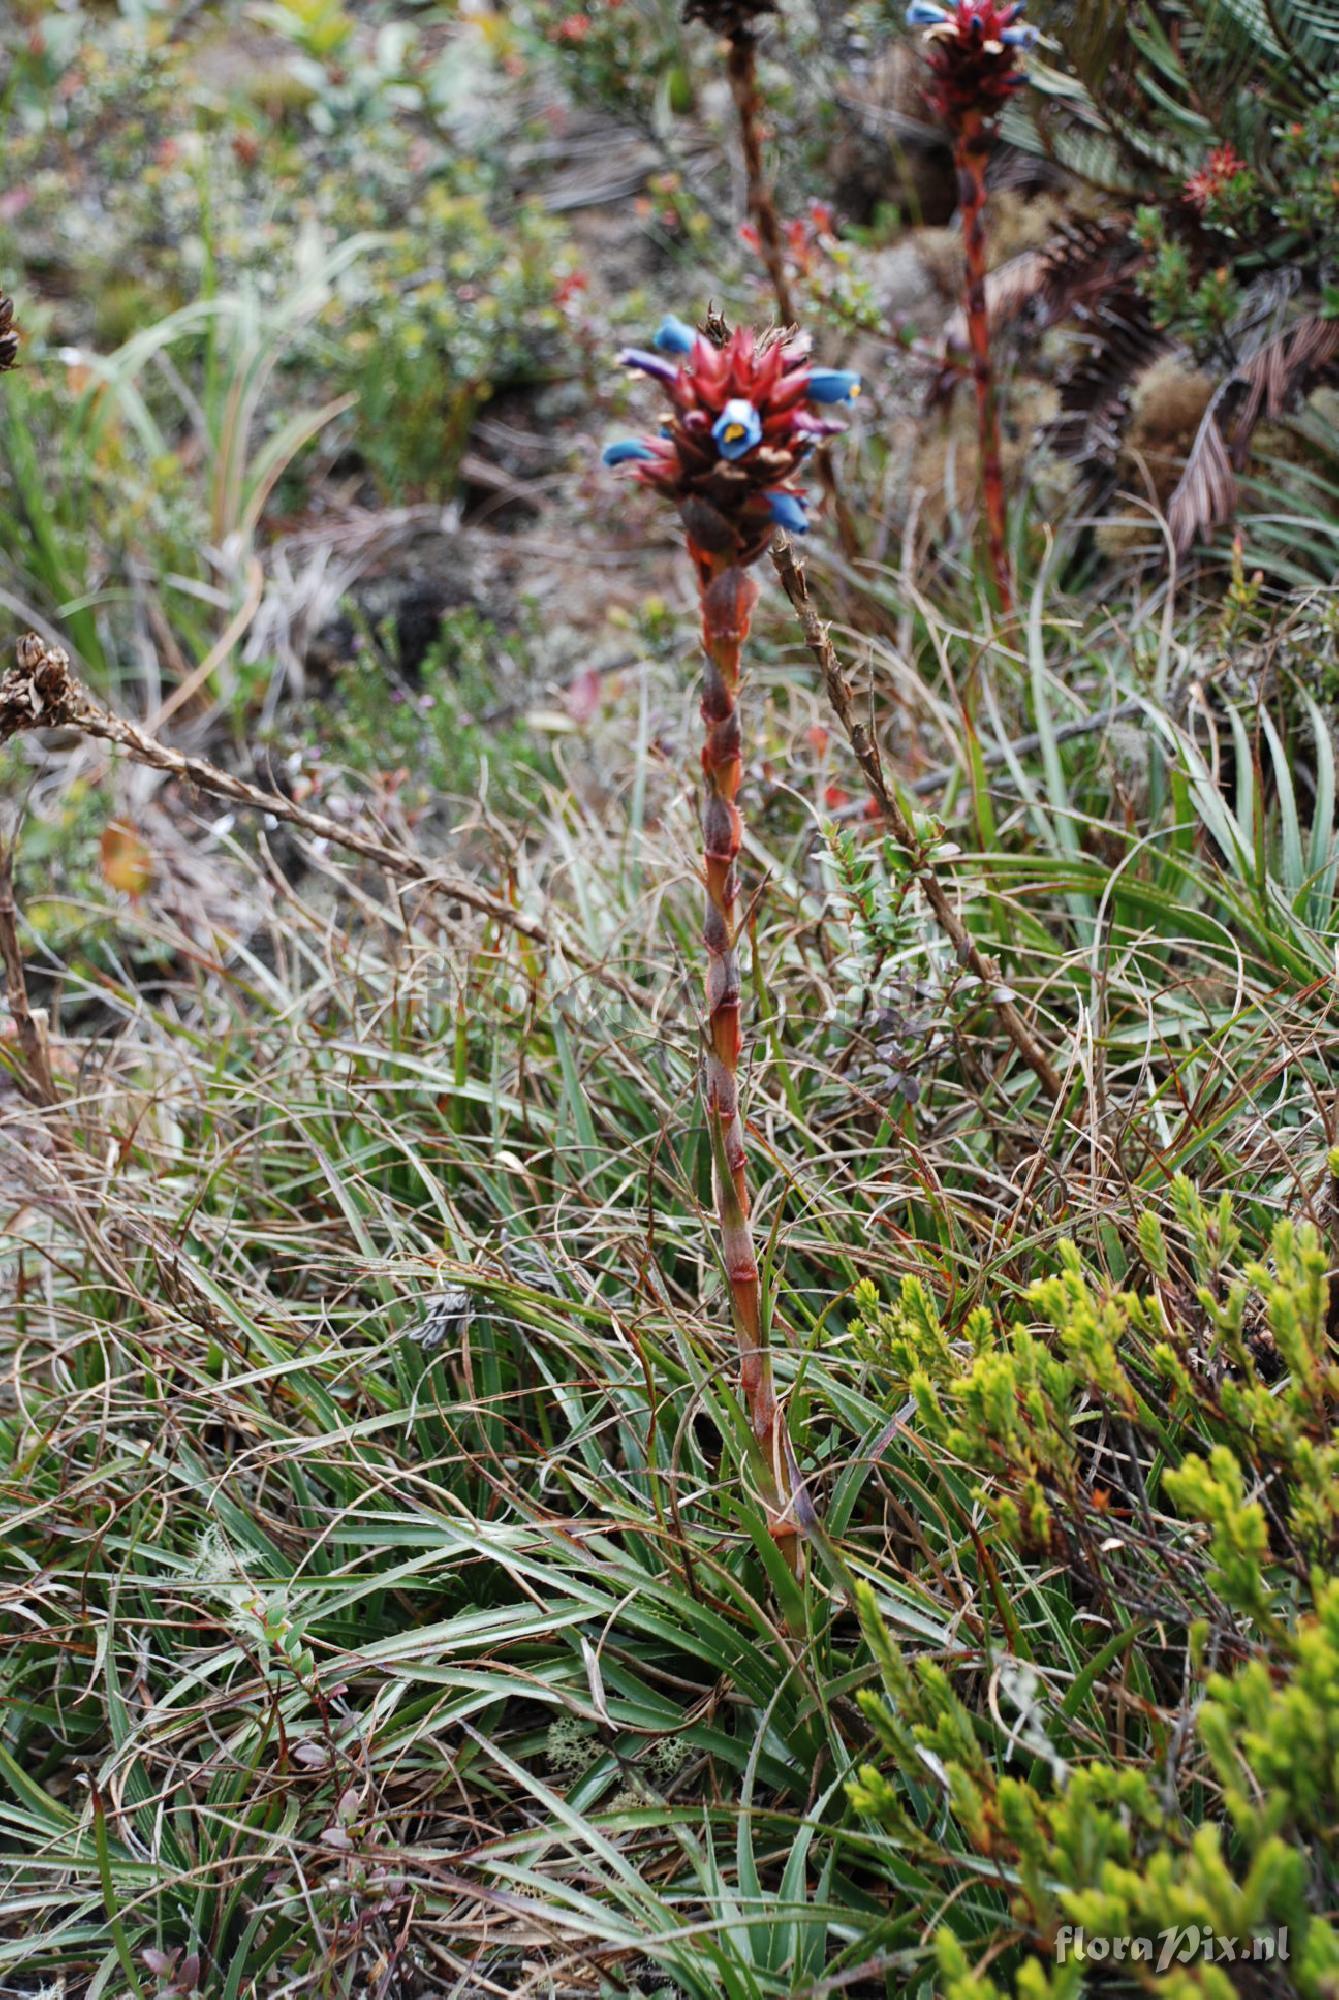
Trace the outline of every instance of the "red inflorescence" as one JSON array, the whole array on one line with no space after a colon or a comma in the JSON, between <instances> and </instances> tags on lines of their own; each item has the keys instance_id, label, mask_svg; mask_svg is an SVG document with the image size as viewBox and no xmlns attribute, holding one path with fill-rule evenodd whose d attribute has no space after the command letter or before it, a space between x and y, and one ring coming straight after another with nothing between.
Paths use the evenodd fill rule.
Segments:
<instances>
[{"instance_id":1,"label":"red inflorescence","mask_svg":"<svg viewBox=\"0 0 1339 2000\"><path fill-rule=\"evenodd\" d=\"M1184 193L1191 205L1202 213L1211 203L1229 191L1233 183L1250 174L1249 165L1237 155L1232 145L1228 143L1213 149L1202 166L1185 181Z\"/></svg>"},{"instance_id":2,"label":"red inflorescence","mask_svg":"<svg viewBox=\"0 0 1339 2000\"><path fill-rule=\"evenodd\" d=\"M993 0L959 0L957 5L940 5L937 0L913 0L906 13L909 24L924 29L923 44L932 79L928 94L930 106L954 134L971 125L992 122L1027 80L1018 60L1036 43L1036 30L1021 21L1022 1L998 7Z\"/></svg>"},{"instance_id":3,"label":"red inflorescence","mask_svg":"<svg viewBox=\"0 0 1339 2000\"><path fill-rule=\"evenodd\" d=\"M657 435L610 446L605 461L630 466L633 476L676 502L699 566L710 572L727 563L745 566L763 554L778 524L803 533L805 497L793 478L818 441L841 426L815 413L811 406L849 401L859 390L858 378L852 372L812 367L805 341L784 331L737 330L720 345L671 318L657 336L658 352L630 349L620 358L661 382L670 404Z\"/></svg>"}]
</instances>

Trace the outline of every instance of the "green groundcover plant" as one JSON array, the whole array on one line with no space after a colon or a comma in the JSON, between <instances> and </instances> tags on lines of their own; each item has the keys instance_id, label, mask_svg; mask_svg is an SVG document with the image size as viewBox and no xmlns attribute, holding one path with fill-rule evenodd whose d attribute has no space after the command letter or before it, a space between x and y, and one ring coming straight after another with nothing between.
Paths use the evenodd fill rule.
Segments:
<instances>
[{"instance_id":1,"label":"green groundcover plant","mask_svg":"<svg viewBox=\"0 0 1339 2000\"><path fill-rule=\"evenodd\" d=\"M1339 1978L1339 1938L1328 1918L1335 1863L1339 1587L1329 1573L1339 1522L1339 1470L1329 1257L1313 1226L1276 1225L1266 1260L1236 1272L1241 1241L1227 1196L1210 1212L1184 1178L1171 1191L1185 1261L1175 1272L1166 1234L1152 1212L1141 1219L1138 1241L1155 1290L1119 1293L1093 1277L1073 1245L1061 1245L1060 1269L1029 1287L1026 1315L1005 1331L982 1306L950 1340L920 1279L907 1278L890 1310L866 1287L857 1338L913 1395L920 1431L959 1466L997 1527L989 1540L1001 1622L1017 1639L995 1664L1012 1717L962 1699L993 1663L906 1659L881 1623L873 1590L860 1590L861 1624L879 1662L882 1691L859 1696L888 1761L864 1765L849 1790L855 1808L915 1850L944 1859L946 1831L960 1848L962 1908L993 1887L1019 1934L1044 1946L1003 1989L1029 1995L1078 1993L1102 1965L1171 1996L1235 1994L1232 1965L1267 1965L1304 1995L1328 1995ZM1061 1697L1032 1665L1015 1603L1018 1571L1044 1569L1051 1556L1075 1612L1106 1636ZM954 2000L999 1993L997 1980L969 1969L999 1925L952 1918L939 1935L940 1974ZM1076 1722L1084 1696L1100 1678L1117 1694L1100 1753Z\"/></svg>"}]
</instances>

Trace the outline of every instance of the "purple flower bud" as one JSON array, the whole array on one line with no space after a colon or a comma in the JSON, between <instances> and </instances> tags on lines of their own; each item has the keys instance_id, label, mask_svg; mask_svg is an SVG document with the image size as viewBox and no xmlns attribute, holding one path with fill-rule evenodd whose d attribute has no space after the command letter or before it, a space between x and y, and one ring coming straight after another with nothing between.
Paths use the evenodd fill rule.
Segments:
<instances>
[{"instance_id":1,"label":"purple flower bud","mask_svg":"<svg viewBox=\"0 0 1339 2000\"><path fill-rule=\"evenodd\" d=\"M617 357L620 364L639 370L666 384L673 383L678 373L677 364L649 351L631 348L622 351Z\"/></svg>"}]
</instances>

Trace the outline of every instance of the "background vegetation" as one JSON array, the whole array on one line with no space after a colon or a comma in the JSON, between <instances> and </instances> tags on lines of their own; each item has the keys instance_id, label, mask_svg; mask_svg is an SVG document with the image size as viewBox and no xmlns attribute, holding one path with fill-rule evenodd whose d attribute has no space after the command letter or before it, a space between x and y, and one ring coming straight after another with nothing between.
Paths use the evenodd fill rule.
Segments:
<instances>
[{"instance_id":1,"label":"background vegetation","mask_svg":"<svg viewBox=\"0 0 1339 2000\"><path fill-rule=\"evenodd\" d=\"M661 512L598 470L599 444L634 408L611 357L670 310L766 323L772 298L749 223L719 42L673 3L119 5L12 7L5 26L0 271L22 327L22 365L0 382L0 606L6 631L58 637L99 697L187 752L488 892L471 902L64 732L16 735L0 752L25 986L48 1020L53 1092L35 1091L18 1019L0 1030L0 1505L0 1993L19 1995L559 1995L1332 1996L1339 1992L1339 1586L1336 766L1339 17L1317 0L1036 7L1043 39L992 163L988 229L1018 613L999 617L977 552L975 434L960 376L954 180L898 6L788 1L760 50L768 143L797 305L824 361L862 367L867 391L831 462L859 542L843 549L828 502L806 549L810 589L910 824L891 833L768 564L749 685L745 1101L764 1274L795 1445L840 1561L794 1582L768 1535L744 1450L700 1099L692 582ZM1072 1931L1240 1941L1157 1961L1060 1957ZM1062 1081L1052 1097L999 1026L1009 997ZM933 880L998 978L974 973L935 916Z\"/></svg>"}]
</instances>

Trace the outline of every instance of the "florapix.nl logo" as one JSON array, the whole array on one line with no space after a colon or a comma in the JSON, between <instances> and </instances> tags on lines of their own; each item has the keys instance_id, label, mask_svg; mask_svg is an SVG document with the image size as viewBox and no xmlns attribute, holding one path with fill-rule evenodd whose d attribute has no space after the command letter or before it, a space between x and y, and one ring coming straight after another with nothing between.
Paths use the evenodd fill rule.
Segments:
<instances>
[{"instance_id":1,"label":"florapix.nl logo","mask_svg":"<svg viewBox=\"0 0 1339 2000\"><path fill-rule=\"evenodd\" d=\"M1145 1963L1161 1974L1174 1966L1192 1963L1257 1964L1288 1961L1288 1928L1253 1933L1245 1937L1217 1934L1205 1925L1170 1926L1152 1935L1123 1934L1103 1935L1091 1933L1083 1927L1063 1926L1056 1935L1057 1962Z\"/></svg>"}]
</instances>

